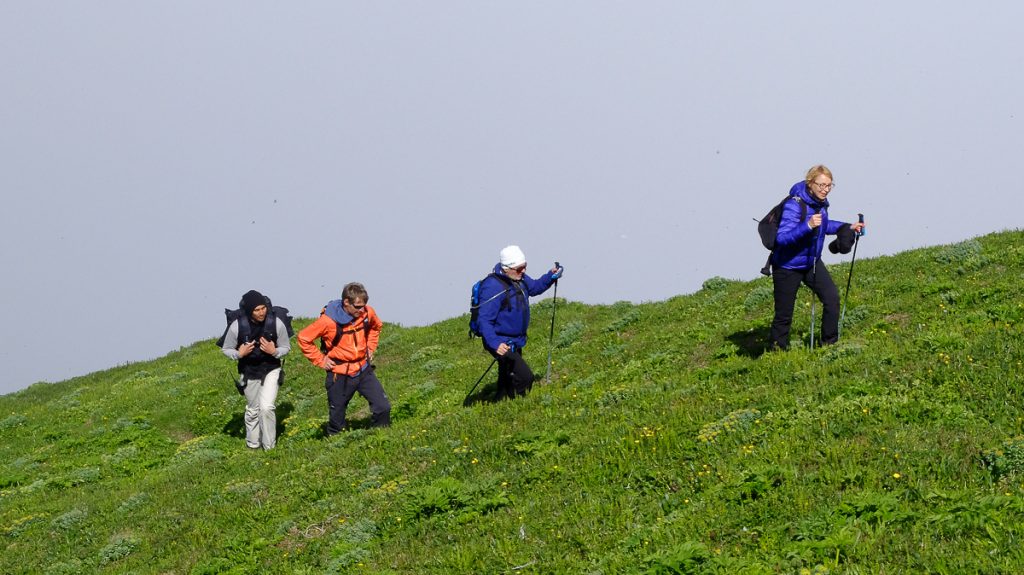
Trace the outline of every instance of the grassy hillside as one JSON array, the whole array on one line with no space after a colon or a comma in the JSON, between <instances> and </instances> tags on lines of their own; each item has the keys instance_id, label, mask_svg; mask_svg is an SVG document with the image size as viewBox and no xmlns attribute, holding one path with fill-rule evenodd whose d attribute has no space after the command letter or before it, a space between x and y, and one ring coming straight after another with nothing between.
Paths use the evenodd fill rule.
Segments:
<instances>
[{"instance_id":1,"label":"grassy hillside","mask_svg":"<svg viewBox=\"0 0 1024 575\"><path fill-rule=\"evenodd\" d=\"M0 573L606 573L1017 573L1024 569L1024 459L1022 377L1024 307L1024 232L1016 231L857 263L842 343L831 348L761 354L771 314L770 279L742 282L711 278L698 293L656 303L591 306L559 301L552 383L538 385L524 401L462 404L467 391L489 362L478 341L467 341L465 316L422 328L386 327L377 359L378 373L395 405L391 429L370 431L365 401L354 399L353 430L327 440L320 429L327 416L322 376L293 350L278 407L281 434L276 451L250 452L241 437L243 401L228 381L233 365L207 340L161 358L0 397ZM544 376L551 306L549 299L536 304L527 360ZM794 336L807 339L809 296L801 290ZM836 264L830 268L842 291L849 268Z\"/></svg>"}]
</instances>

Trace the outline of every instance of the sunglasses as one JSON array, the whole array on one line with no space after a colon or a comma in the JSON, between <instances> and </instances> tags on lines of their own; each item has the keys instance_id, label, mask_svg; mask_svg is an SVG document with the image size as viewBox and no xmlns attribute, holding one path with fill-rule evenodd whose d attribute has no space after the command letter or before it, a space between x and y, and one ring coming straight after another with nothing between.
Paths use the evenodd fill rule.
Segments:
<instances>
[{"instance_id":1,"label":"sunglasses","mask_svg":"<svg viewBox=\"0 0 1024 575\"><path fill-rule=\"evenodd\" d=\"M523 264L517 267L510 267L506 266L505 269L514 271L517 273L523 273L527 267L527 264Z\"/></svg>"}]
</instances>

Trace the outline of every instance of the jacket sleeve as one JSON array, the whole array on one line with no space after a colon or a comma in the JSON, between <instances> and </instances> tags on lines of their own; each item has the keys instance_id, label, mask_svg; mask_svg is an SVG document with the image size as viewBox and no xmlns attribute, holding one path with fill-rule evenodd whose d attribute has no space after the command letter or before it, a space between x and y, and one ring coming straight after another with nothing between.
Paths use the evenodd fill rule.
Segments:
<instances>
[{"instance_id":1,"label":"jacket sleeve","mask_svg":"<svg viewBox=\"0 0 1024 575\"><path fill-rule=\"evenodd\" d=\"M233 360L239 360L239 355L237 350L238 344L237 340L238 336L238 320L234 320L228 328L225 337L222 347L222 353L229 358Z\"/></svg>"},{"instance_id":2,"label":"jacket sleeve","mask_svg":"<svg viewBox=\"0 0 1024 575\"><path fill-rule=\"evenodd\" d=\"M534 296L542 294L550 288L553 284L554 280L550 271L549 271L536 280L524 274L523 278L523 282L526 286L530 296Z\"/></svg>"},{"instance_id":3,"label":"jacket sleeve","mask_svg":"<svg viewBox=\"0 0 1024 575\"><path fill-rule=\"evenodd\" d=\"M495 350L502 342L496 331L498 316L503 299L500 294L506 288L500 281L489 277L481 284L480 293L480 306L478 312L478 326L485 345L490 349Z\"/></svg>"},{"instance_id":4,"label":"jacket sleeve","mask_svg":"<svg viewBox=\"0 0 1024 575\"><path fill-rule=\"evenodd\" d=\"M800 203L796 201L786 201L783 206L782 216L776 236L776 245L783 246L792 245L797 243L807 236L814 232L808 225L806 219L801 219L800 214L801 210ZM814 212L808 207L807 211L808 217Z\"/></svg>"},{"instance_id":5,"label":"jacket sleeve","mask_svg":"<svg viewBox=\"0 0 1024 575\"><path fill-rule=\"evenodd\" d=\"M369 332L367 338L367 349L370 354L375 354L378 346L380 333L383 326L383 322L371 307L371 314L369 318Z\"/></svg>"},{"instance_id":6,"label":"jacket sleeve","mask_svg":"<svg viewBox=\"0 0 1024 575\"><path fill-rule=\"evenodd\" d=\"M276 324L277 337L275 358L281 358L290 352L290 343L286 327L283 321L277 317Z\"/></svg>"},{"instance_id":7,"label":"jacket sleeve","mask_svg":"<svg viewBox=\"0 0 1024 575\"><path fill-rule=\"evenodd\" d=\"M846 222L831 220L830 218L826 227L825 232L826 235L835 235L841 227L848 224Z\"/></svg>"},{"instance_id":8,"label":"jacket sleeve","mask_svg":"<svg viewBox=\"0 0 1024 575\"><path fill-rule=\"evenodd\" d=\"M313 342L318 338L322 338L325 333L325 320L332 321L324 315L320 317L297 334L297 340L300 348L304 356L314 365L322 368L325 358L324 354L320 350Z\"/></svg>"}]
</instances>

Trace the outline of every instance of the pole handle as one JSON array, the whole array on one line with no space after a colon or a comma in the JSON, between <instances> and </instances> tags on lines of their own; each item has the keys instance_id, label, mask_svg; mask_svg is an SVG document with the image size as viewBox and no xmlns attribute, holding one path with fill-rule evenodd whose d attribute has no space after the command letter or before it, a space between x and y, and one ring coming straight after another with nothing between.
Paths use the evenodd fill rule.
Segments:
<instances>
[{"instance_id":1,"label":"pole handle","mask_svg":"<svg viewBox=\"0 0 1024 575\"><path fill-rule=\"evenodd\" d=\"M864 224L864 214L862 213L858 213L858 223ZM859 233L860 237L866 235L866 228L862 227L860 232Z\"/></svg>"}]
</instances>

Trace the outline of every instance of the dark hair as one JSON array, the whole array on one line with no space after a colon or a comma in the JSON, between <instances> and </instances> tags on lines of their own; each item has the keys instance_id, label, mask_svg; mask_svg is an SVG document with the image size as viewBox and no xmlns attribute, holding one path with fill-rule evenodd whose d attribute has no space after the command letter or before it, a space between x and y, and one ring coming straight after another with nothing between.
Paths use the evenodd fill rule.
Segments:
<instances>
[{"instance_id":1,"label":"dark hair","mask_svg":"<svg viewBox=\"0 0 1024 575\"><path fill-rule=\"evenodd\" d=\"M255 290L250 290L243 295L240 301L239 306L246 314L251 316L254 310L258 307L267 303L264 295Z\"/></svg>"},{"instance_id":2,"label":"dark hair","mask_svg":"<svg viewBox=\"0 0 1024 575\"><path fill-rule=\"evenodd\" d=\"M342 299L346 300L350 303L361 298L364 303L368 303L368 294L365 288L361 283L356 282L352 282L345 285L342 291Z\"/></svg>"}]
</instances>

